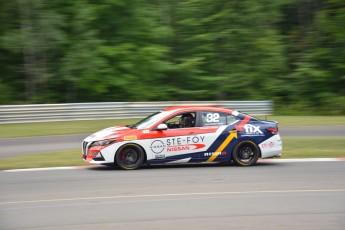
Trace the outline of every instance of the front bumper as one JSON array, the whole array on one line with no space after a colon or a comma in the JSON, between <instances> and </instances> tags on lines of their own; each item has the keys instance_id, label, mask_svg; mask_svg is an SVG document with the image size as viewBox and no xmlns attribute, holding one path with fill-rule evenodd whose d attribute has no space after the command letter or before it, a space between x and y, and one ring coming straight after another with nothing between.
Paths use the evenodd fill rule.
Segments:
<instances>
[{"instance_id":1,"label":"front bumper","mask_svg":"<svg viewBox=\"0 0 345 230\"><path fill-rule=\"evenodd\" d=\"M82 146L82 156L81 156L83 160L89 163L94 163L98 164L105 163L105 160L100 150L100 149L95 148L97 149L92 148L91 150L90 146L92 142L89 142L83 141Z\"/></svg>"}]
</instances>

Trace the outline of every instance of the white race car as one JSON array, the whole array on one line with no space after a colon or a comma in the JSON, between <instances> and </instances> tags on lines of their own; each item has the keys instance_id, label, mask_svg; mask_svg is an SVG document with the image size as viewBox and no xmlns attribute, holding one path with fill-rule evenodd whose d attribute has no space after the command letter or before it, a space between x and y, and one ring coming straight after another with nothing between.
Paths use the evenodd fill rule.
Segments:
<instances>
[{"instance_id":1,"label":"white race car","mask_svg":"<svg viewBox=\"0 0 345 230\"><path fill-rule=\"evenodd\" d=\"M82 158L89 163L100 164L114 164L123 169L135 169L144 164L199 163L209 163L231 161L238 165L247 166L255 164L259 158L281 157L282 149L282 142L278 130L277 122L262 120L240 113L234 110L216 107L205 107L185 106L183 107L171 107L155 113L133 125L112 127L102 130L87 137L82 144Z\"/></svg>"}]
</instances>

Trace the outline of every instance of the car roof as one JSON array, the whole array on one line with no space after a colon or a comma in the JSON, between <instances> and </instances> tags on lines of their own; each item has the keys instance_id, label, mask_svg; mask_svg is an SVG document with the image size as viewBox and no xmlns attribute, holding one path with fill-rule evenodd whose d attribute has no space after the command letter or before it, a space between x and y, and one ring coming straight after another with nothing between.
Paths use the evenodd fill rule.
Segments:
<instances>
[{"instance_id":1,"label":"car roof","mask_svg":"<svg viewBox=\"0 0 345 230\"><path fill-rule=\"evenodd\" d=\"M195 111L210 111L219 112L232 113L233 111L234 110L215 106L214 106L174 106L172 107L168 107L162 110L164 111L181 112L194 110Z\"/></svg>"}]
</instances>

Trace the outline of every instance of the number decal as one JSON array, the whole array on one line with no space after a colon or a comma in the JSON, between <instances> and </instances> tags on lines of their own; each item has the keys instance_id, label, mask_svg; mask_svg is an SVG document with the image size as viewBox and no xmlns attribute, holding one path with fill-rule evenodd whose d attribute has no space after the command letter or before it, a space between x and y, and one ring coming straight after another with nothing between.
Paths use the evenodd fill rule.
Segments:
<instances>
[{"instance_id":1,"label":"number decal","mask_svg":"<svg viewBox=\"0 0 345 230\"><path fill-rule=\"evenodd\" d=\"M213 116L213 122L219 122L219 117L220 117L219 113L214 113Z\"/></svg>"},{"instance_id":2,"label":"number decal","mask_svg":"<svg viewBox=\"0 0 345 230\"><path fill-rule=\"evenodd\" d=\"M219 122L219 117L220 117L219 113L208 113L206 116L206 122Z\"/></svg>"}]
</instances>

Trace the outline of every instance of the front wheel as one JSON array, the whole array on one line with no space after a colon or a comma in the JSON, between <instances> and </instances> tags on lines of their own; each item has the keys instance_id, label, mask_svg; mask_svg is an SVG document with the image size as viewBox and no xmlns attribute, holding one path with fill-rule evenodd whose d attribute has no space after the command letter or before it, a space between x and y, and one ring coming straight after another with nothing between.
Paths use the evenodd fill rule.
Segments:
<instances>
[{"instance_id":1,"label":"front wheel","mask_svg":"<svg viewBox=\"0 0 345 230\"><path fill-rule=\"evenodd\" d=\"M115 157L115 161L118 166L122 169L131 170L136 169L140 167L144 161L145 157L145 154L143 150L140 146L133 144L129 144L122 146L117 152Z\"/></svg>"},{"instance_id":2,"label":"front wheel","mask_svg":"<svg viewBox=\"0 0 345 230\"><path fill-rule=\"evenodd\" d=\"M255 164L259 158L260 152L259 148L258 147L254 142L250 141L243 141L236 145L236 146L233 151L233 160L236 165L245 166L250 166Z\"/></svg>"}]
</instances>

